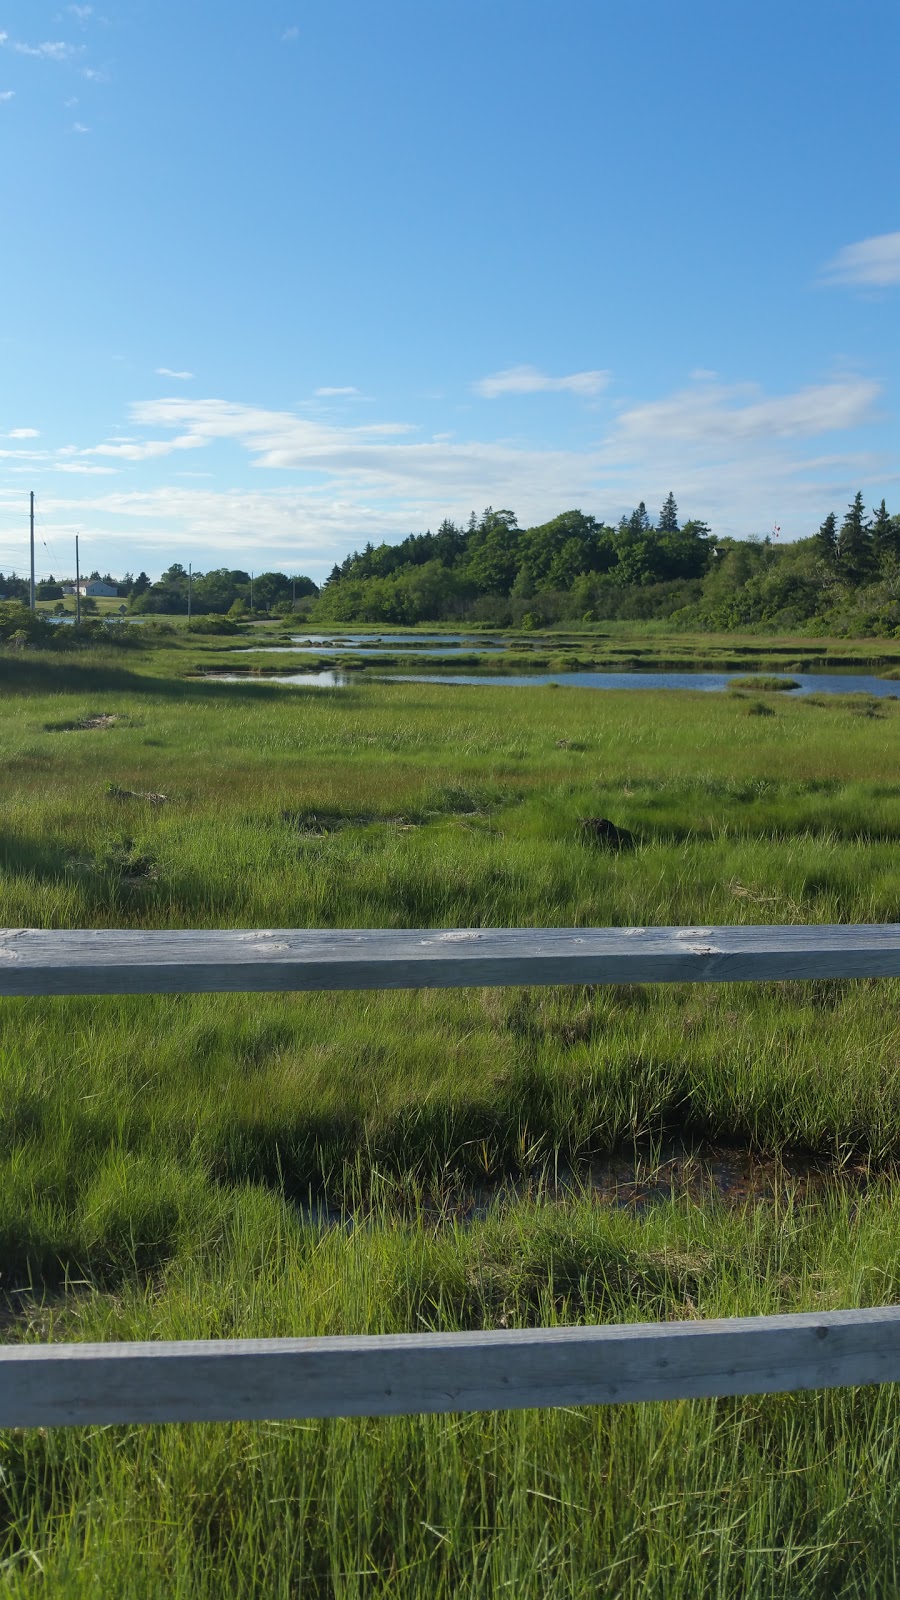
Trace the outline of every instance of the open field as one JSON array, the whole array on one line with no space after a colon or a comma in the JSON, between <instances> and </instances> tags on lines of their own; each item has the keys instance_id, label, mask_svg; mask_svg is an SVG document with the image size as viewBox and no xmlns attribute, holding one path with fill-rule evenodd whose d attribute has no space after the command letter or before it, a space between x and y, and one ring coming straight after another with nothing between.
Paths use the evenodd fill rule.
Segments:
<instances>
[{"instance_id":1,"label":"open field","mask_svg":"<svg viewBox=\"0 0 900 1600\"><path fill-rule=\"evenodd\" d=\"M20 1001L0 1005L0 1288L5 1338L189 1337L347 1332L715 1315L884 1303L900 1298L900 983L876 983ZM185 673L235 660L211 639L180 639L125 656L13 654L0 659L1 916L4 926L403 926L900 921L899 703L861 699L734 696L460 688L354 682L337 692L204 682ZM520 1415L10 1434L0 1437L0 1571L10 1596L496 1596L890 1596L900 1589L898 1399L885 1390ZM588 843L580 819L599 815L632 833L633 848L611 853ZM861 663L900 657L896 641L840 641ZM753 663L791 673L787 644Z\"/></svg>"}]
</instances>

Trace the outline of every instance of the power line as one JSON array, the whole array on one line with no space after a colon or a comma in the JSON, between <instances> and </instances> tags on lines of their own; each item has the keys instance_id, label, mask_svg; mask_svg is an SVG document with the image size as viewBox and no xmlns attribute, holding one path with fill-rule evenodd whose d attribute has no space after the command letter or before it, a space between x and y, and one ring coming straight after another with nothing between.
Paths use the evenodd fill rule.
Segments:
<instances>
[{"instance_id":1,"label":"power line","mask_svg":"<svg viewBox=\"0 0 900 1600\"><path fill-rule=\"evenodd\" d=\"M39 505L37 507L37 515L42 531L42 535L41 542L48 551L54 567L59 567L60 563L53 544Z\"/></svg>"}]
</instances>

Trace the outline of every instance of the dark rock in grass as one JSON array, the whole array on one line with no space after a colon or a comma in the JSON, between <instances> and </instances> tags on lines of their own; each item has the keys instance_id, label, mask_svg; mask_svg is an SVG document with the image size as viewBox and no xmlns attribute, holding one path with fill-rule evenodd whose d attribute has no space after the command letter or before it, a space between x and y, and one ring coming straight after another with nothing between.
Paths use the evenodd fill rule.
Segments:
<instances>
[{"instance_id":1,"label":"dark rock in grass","mask_svg":"<svg viewBox=\"0 0 900 1600\"><path fill-rule=\"evenodd\" d=\"M584 817L579 819L579 826L583 843L594 845L610 851L621 851L634 848L636 841L635 836L628 830L620 827L608 819L601 817Z\"/></svg>"},{"instance_id":2,"label":"dark rock in grass","mask_svg":"<svg viewBox=\"0 0 900 1600\"><path fill-rule=\"evenodd\" d=\"M143 792L126 789L114 783L107 783L106 792L109 797L118 801L141 800L154 805L161 805L167 803L169 797L165 794L157 792Z\"/></svg>"}]
</instances>

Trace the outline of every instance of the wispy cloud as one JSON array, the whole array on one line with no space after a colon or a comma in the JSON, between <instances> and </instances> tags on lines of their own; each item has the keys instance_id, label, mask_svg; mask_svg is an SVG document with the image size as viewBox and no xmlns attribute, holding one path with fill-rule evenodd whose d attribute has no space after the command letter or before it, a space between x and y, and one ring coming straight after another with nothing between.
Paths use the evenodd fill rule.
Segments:
<instances>
[{"instance_id":1,"label":"wispy cloud","mask_svg":"<svg viewBox=\"0 0 900 1600\"><path fill-rule=\"evenodd\" d=\"M660 400L630 407L619 416L613 437L617 445L642 447L664 443L695 445L707 450L721 444L732 445L747 441L784 440L855 428L871 420L881 387L871 379L853 377L807 387L782 396L766 396L753 384L727 386L701 380L696 385Z\"/></svg>"},{"instance_id":2,"label":"wispy cloud","mask_svg":"<svg viewBox=\"0 0 900 1600\"><path fill-rule=\"evenodd\" d=\"M900 230L871 237L844 247L823 267L819 275L819 282L825 285L843 285L873 288L885 288L900 285Z\"/></svg>"},{"instance_id":3,"label":"wispy cloud","mask_svg":"<svg viewBox=\"0 0 900 1600\"><path fill-rule=\"evenodd\" d=\"M745 532L754 507L775 499L785 523L792 503L820 503L832 478L862 479L860 447L798 454L796 443L858 429L875 420L880 387L868 378L850 377L772 397L751 384L728 386L704 380L662 399L626 407L595 446L586 450L534 450L497 441L416 438L407 423L335 426L300 416L215 399L144 402L132 407L132 421L155 434L144 446L101 446L92 454L117 454L136 460L229 440L248 453L258 470L299 473L318 486L318 493L366 505L366 517L392 504L407 527L430 521L441 506L451 511L488 502L510 504L536 521L565 505L583 504L609 515L681 483L698 514L720 514L729 531ZM174 436L169 442L160 436L170 429Z\"/></svg>"},{"instance_id":4,"label":"wispy cloud","mask_svg":"<svg viewBox=\"0 0 900 1600\"><path fill-rule=\"evenodd\" d=\"M85 124L76 121L72 126L72 130L77 134L83 135L90 133L90 128Z\"/></svg>"},{"instance_id":5,"label":"wispy cloud","mask_svg":"<svg viewBox=\"0 0 900 1600\"><path fill-rule=\"evenodd\" d=\"M287 28L283 33L281 37L283 42L294 42L299 38L300 30L298 26L292 25Z\"/></svg>"},{"instance_id":6,"label":"wispy cloud","mask_svg":"<svg viewBox=\"0 0 900 1600\"><path fill-rule=\"evenodd\" d=\"M162 376L181 381L187 381L192 380L195 376L193 372L185 370L176 370L165 367L159 367L155 369L157 375Z\"/></svg>"},{"instance_id":7,"label":"wispy cloud","mask_svg":"<svg viewBox=\"0 0 900 1600\"><path fill-rule=\"evenodd\" d=\"M493 399L505 394L520 395L542 392L569 392L584 396L593 396L602 391L610 381L610 373L602 370L582 371L559 377L550 376L531 365L517 365L481 379L474 384L475 391L484 398Z\"/></svg>"},{"instance_id":8,"label":"wispy cloud","mask_svg":"<svg viewBox=\"0 0 900 1600\"><path fill-rule=\"evenodd\" d=\"M40 437L40 432L36 429L28 427L21 427L10 430L7 437L18 440L35 439Z\"/></svg>"},{"instance_id":9,"label":"wispy cloud","mask_svg":"<svg viewBox=\"0 0 900 1600\"><path fill-rule=\"evenodd\" d=\"M101 476L116 475L117 469L98 465L74 462L56 463L55 471L73 474L95 476Z\"/></svg>"},{"instance_id":10,"label":"wispy cloud","mask_svg":"<svg viewBox=\"0 0 900 1600\"><path fill-rule=\"evenodd\" d=\"M11 90L8 90L0 92L0 102L7 102L12 100L15 96L15 91Z\"/></svg>"},{"instance_id":11,"label":"wispy cloud","mask_svg":"<svg viewBox=\"0 0 900 1600\"><path fill-rule=\"evenodd\" d=\"M66 62L81 51L81 47L64 41L45 41L34 45L19 41L11 41L5 33L0 39L0 44L6 44L18 54L58 62Z\"/></svg>"},{"instance_id":12,"label":"wispy cloud","mask_svg":"<svg viewBox=\"0 0 900 1600\"><path fill-rule=\"evenodd\" d=\"M355 396L360 393L359 389L353 386L326 386L317 388L314 392L317 397L326 397Z\"/></svg>"},{"instance_id":13,"label":"wispy cloud","mask_svg":"<svg viewBox=\"0 0 900 1600\"><path fill-rule=\"evenodd\" d=\"M101 456L133 462L141 462L165 457L176 451L199 448L211 441L198 434L191 433L168 440L160 440L154 439L137 442L113 440L80 452L87 456Z\"/></svg>"},{"instance_id":14,"label":"wispy cloud","mask_svg":"<svg viewBox=\"0 0 900 1600\"><path fill-rule=\"evenodd\" d=\"M79 22L84 23L88 21L94 14L94 9L92 5L70 4L67 8L68 12L76 18Z\"/></svg>"}]
</instances>

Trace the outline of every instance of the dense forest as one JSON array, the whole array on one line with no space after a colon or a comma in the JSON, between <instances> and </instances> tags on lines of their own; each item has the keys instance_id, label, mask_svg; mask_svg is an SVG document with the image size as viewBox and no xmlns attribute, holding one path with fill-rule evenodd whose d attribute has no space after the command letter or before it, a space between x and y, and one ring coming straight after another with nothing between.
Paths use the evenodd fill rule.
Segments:
<instances>
[{"instance_id":1,"label":"dense forest","mask_svg":"<svg viewBox=\"0 0 900 1600\"><path fill-rule=\"evenodd\" d=\"M536 528L521 529L512 511L490 509L463 529L446 520L434 534L413 535L396 545L367 546L335 567L307 614L319 621L406 623L441 620L478 621L529 628L576 621L668 619L680 627L728 629L757 625L885 635L900 630L900 517L889 515L884 502L869 516L859 492L840 521L830 512L814 535L784 546L770 538L742 540L716 537L704 521L680 521L674 497L670 492L654 525L643 503L614 527L573 509Z\"/></svg>"},{"instance_id":2,"label":"dense forest","mask_svg":"<svg viewBox=\"0 0 900 1600\"><path fill-rule=\"evenodd\" d=\"M831 511L813 535L785 545L775 540L718 538L704 521L680 521L674 497L670 492L654 524L643 502L614 527L578 510L567 511L542 525L521 529L513 511L488 509L462 527L446 519L434 533L413 534L396 544L367 545L334 567L321 591L310 577L222 568L191 574L176 562L153 583L145 572L115 580L123 612L141 615L186 614L239 620L262 615L303 618L318 623L411 624L444 621L536 628L562 623L663 619L680 628L724 630L756 626L849 634L900 635L900 516L889 514L884 501L869 514L859 492L841 519ZM58 612L75 606L52 577L38 586L38 598L55 601ZM27 602L26 581L0 573L0 596ZM90 599L81 603L86 615L97 609Z\"/></svg>"}]
</instances>

